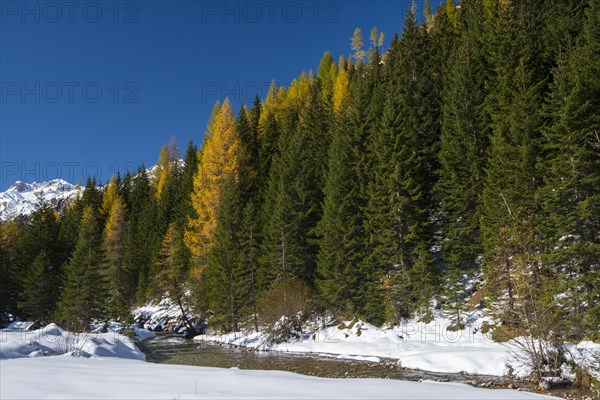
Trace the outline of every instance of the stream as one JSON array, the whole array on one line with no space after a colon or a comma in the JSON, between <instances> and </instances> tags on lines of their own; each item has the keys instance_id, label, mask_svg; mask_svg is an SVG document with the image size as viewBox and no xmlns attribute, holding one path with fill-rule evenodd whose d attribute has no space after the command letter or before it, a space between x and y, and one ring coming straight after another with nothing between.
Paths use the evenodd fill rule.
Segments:
<instances>
[{"instance_id":1,"label":"stream","mask_svg":"<svg viewBox=\"0 0 600 400\"><path fill-rule=\"evenodd\" d=\"M182 336L173 334L159 334L154 338L138 343L139 349L147 355L147 362L190 365L196 366L264 370L280 370L315 376L333 378L375 378L409 380L413 381L428 380L463 383L483 387L507 387L515 382L511 379L504 377L480 375L471 375L456 373L438 373L397 367L396 360L390 359L383 359L378 363L373 362L343 359L314 354L300 353L288 353L268 351L258 351L184 339ZM528 388L525 382L519 382L518 387Z\"/></svg>"},{"instance_id":2,"label":"stream","mask_svg":"<svg viewBox=\"0 0 600 400\"><path fill-rule=\"evenodd\" d=\"M302 353L292 353L269 351L259 351L186 339L181 335L158 332L157 337L136 343L141 351L145 353L148 362L210 367L261 370L279 370L314 376L330 378L374 378L407 380L412 381L429 380L443 382L463 383L478 387L493 388L510 388L535 392L534 384L528 381L517 380L507 377L453 373L439 373L398 367L395 359L382 359L378 362L343 359L320 354ZM554 389L544 392L546 394L571 399L593 399L593 395L589 390L571 386L572 387Z\"/></svg>"}]
</instances>

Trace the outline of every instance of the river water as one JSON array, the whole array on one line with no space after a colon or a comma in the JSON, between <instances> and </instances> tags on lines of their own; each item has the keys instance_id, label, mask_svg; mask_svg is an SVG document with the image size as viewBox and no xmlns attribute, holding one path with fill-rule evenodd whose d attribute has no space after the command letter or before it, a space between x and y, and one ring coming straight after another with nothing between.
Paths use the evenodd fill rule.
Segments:
<instances>
[{"instance_id":1,"label":"river water","mask_svg":"<svg viewBox=\"0 0 600 400\"><path fill-rule=\"evenodd\" d=\"M527 381L519 381L506 377L452 373L438 373L397 367L395 359L382 359L379 363L364 361L341 359L330 356L302 353L291 353L268 351L257 351L185 339L181 335L160 333L154 338L136 344L145 353L148 362L224 368L234 368L258 370L278 370L329 378L374 378L407 380L414 381L427 380L462 383L479 387L498 388L517 388L521 390L534 391L534 385ZM546 394L571 399L594 399L593 394L588 390L575 387L549 390Z\"/></svg>"},{"instance_id":2,"label":"river water","mask_svg":"<svg viewBox=\"0 0 600 400\"><path fill-rule=\"evenodd\" d=\"M437 373L399 368L394 360L383 360L378 363L363 361L338 359L333 356L314 355L302 353L288 353L265 351L255 351L184 339L180 336L171 334L160 334L156 337L137 344L146 355L148 362L190 365L197 366L262 370L280 370L294 372L306 375L334 378L376 378L410 380L414 381L425 380L466 383L477 386L496 387L505 387L514 382L507 378L493 376Z\"/></svg>"}]
</instances>

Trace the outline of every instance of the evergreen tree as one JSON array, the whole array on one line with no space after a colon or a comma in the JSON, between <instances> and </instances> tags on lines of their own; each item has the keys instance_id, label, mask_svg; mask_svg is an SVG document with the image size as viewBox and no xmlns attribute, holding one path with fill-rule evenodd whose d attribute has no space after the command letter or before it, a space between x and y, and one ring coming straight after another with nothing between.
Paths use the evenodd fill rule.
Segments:
<instances>
[{"instance_id":1,"label":"evergreen tree","mask_svg":"<svg viewBox=\"0 0 600 400\"><path fill-rule=\"evenodd\" d=\"M102 268L104 260L101 244L101 231L97 209L87 206L83 213L76 247L68 263L65 268L66 282L59 299L57 306L57 316L65 325L67 329L77 331L87 331L94 320L106 318L106 291L105 280L102 273Z\"/></svg>"},{"instance_id":2,"label":"evergreen tree","mask_svg":"<svg viewBox=\"0 0 600 400\"><path fill-rule=\"evenodd\" d=\"M200 278L206 266L207 257L214 244L214 236L217 223L216 215L219 209L224 183L231 179L237 180L240 148L240 139L237 132L230 102L227 98L214 117L214 124L209 128L210 134L203 145L196 175L194 179L194 190L192 196L192 201L197 217L189 220L185 236L185 241L192 254L195 268L194 277Z\"/></svg>"},{"instance_id":3,"label":"evergreen tree","mask_svg":"<svg viewBox=\"0 0 600 400\"><path fill-rule=\"evenodd\" d=\"M265 117L264 116L265 121L260 131L261 135L259 155L260 161L260 172L259 174L261 182L261 187L265 188L267 180L271 173L272 161L278 151L278 143L280 136L280 129L274 113L267 113ZM265 115L264 111L261 115Z\"/></svg>"},{"instance_id":4,"label":"evergreen tree","mask_svg":"<svg viewBox=\"0 0 600 400\"><path fill-rule=\"evenodd\" d=\"M34 260L23 279L23 291L20 296L21 300L18 305L23 311L27 318L42 326L48 323L53 312L57 294L56 290L59 276L56 273L56 268L52 266L50 259L42 249Z\"/></svg>"},{"instance_id":5,"label":"evergreen tree","mask_svg":"<svg viewBox=\"0 0 600 400\"><path fill-rule=\"evenodd\" d=\"M10 320L10 316L19 314L17 305L19 298L18 294L22 289L23 276L26 271L23 267L23 245L24 227L21 221L16 219L13 219L0 223L0 322L0 326L5 326Z\"/></svg>"},{"instance_id":6,"label":"evergreen tree","mask_svg":"<svg viewBox=\"0 0 600 400\"><path fill-rule=\"evenodd\" d=\"M160 244L160 236L157 230L157 208L156 197L143 164L127 183L123 197L128 199L127 208L129 212L129 227L125 236L127 251L124 258L125 268L130 274L131 281L128 285L128 297L131 302L143 302L154 291L154 281L151 275L151 268L155 262Z\"/></svg>"},{"instance_id":7,"label":"evergreen tree","mask_svg":"<svg viewBox=\"0 0 600 400\"><path fill-rule=\"evenodd\" d=\"M156 188L155 192L158 200L160 198L162 193L168 181L170 176L171 164L171 157L168 148L164 144L160 152L158 162L153 173L153 184Z\"/></svg>"},{"instance_id":8,"label":"evergreen tree","mask_svg":"<svg viewBox=\"0 0 600 400\"><path fill-rule=\"evenodd\" d=\"M505 239L501 232L510 232L519 214L528 217L535 211L534 196L537 184L536 163L540 128L542 123L539 105L541 101L540 94L541 82L535 82L525 31L519 25L514 8L509 4L499 5L498 17L490 24L494 34L490 58L496 67L492 78L493 88L488 95L487 104L491 119L492 132L489 158L483 194L483 210L481 225L486 265L486 277L490 279L487 287L500 295L507 295L507 308L512 313L514 305L512 278L514 270L510 255L497 262L499 253ZM496 284L490 283L500 275L506 276L505 280L495 280Z\"/></svg>"},{"instance_id":9,"label":"evergreen tree","mask_svg":"<svg viewBox=\"0 0 600 400\"><path fill-rule=\"evenodd\" d=\"M359 212L355 198L357 189L356 170L356 156L352 140L352 121L349 113L341 112L334 126L332 142L329 149L329 160L324 192L323 216L318 225L319 240L319 251L317 261L317 286L322 305L331 310L348 311L354 308L352 295L356 290L354 284L357 277L354 243L356 243L355 237L358 233L354 225L356 216Z\"/></svg>"},{"instance_id":10,"label":"evergreen tree","mask_svg":"<svg viewBox=\"0 0 600 400\"><path fill-rule=\"evenodd\" d=\"M542 209L538 230L546 242L544 257L545 264L550 266L557 279L556 293L560 293L560 303L564 311L563 317L569 337L580 338L597 329L600 315L598 289L600 282L600 163L600 143L597 138L600 127L600 85L597 78L600 73L600 2L592 1L587 11L583 31L572 51L564 54L555 70L547 112L550 122L544 130L543 143L543 155L539 160L539 166L545 181L538 191L537 197Z\"/></svg>"},{"instance_id":11,"label":"evergreen tree","mask_svg":"<svg viewBox=\"0 0 600 400\"><path fill-rule=\"evenodd\" d=\"M195 328L188 318L189 311L186 306L186 293L189 268L189 258L188 251L183 242L183 233L176 227L174 223L171 223L168 228L164 238L163 238L157 262L157 273L156 278L159 288L164 292L168 292L169 296L178 306L182 314L182 319L189 333L193 335L197 333Z\"/></svg>"},{"instance_id":12,"label":"evergreen tree","mask_svg":"<svg viewBox=\"0 0 600 400\"><path fill-rule=\"evenodd\" d=\"M315 85L311 90L311 95L301 123L296 128L294 123L288 124L285 134L280 137L280 156L274 161L267 190L264 215L267 216L263 259L270 282L274 279L280 279L284 282L291 277L298 277L309 283L313 282L316 266L317 243L315 228L321 217L322 188L326 161L325 153L328 141L319 86Z\"/></svg>"},{"instance_id":13,"label":"evergreen tree","mask_svg":"<svg viewBox=\"0 0 600 400\"><path fill-rule=\"evenodd\" d=\"M198 152L194 144L191 140L188 144L184 158L184 164L182 169L177 192L177 198L175 202L174 218L179 226L183 226L187 223L188 219L193 216L194 210L191 199L191 195L193 191L193 185L194 175L197 170Z\"/></svg>"},{"instance_id":14,"label":"evergreen tree","mask_svg":"<svg viewBox=\"0 0 600 400\"><path fill-rule=\"evenodd\" d=\"M211 249L208 259L208 264L205 276L206 295L209 309L213 312L212 323L224 331L238 331L240 322L240 310L245 299L239 297L240 292L240 272L242 266L239 240L240 216L240 196L239 189L233 180L226 182L219 210L217 214L217 225L215 233L215 246Z\"/></svg>"},{"instance_id":15,"label":"evergreen tree","mask_svg":"<svg viewBox=\"0 0 600 400\"><path fill-rule=\"evenodd\" d=\"M436 263L430 251L432 243L431 212L433 208L432 189L435 179L436 160L434 156L439 138L439 95L430 74L437 66L433 64L427 50L432 43L426 30L416 24L414 13L410 11L406 19L402 38L394 40L387 55L390 92L387 96L380 126L372 143L372 150L374 161L371 183L369 187L368 224L372 249L369 262L385 276L382 280L382 286L386 292L395 317L406 317L429 300L434 291L436 272Z\"/></svg>"},{"instance_id":16,"label":"evergreen tree","mask_svg":"<svg viewBox=\"0 0 600 400\"><path fill-rule=\"evenodd\" d=\"M447 266L445 299L460 324L460 307L464 301L464 285L463 278L465 274L478 272L482 247L480 225L483 185L489 145L489 130L490 122L485 107L486 85L488 73L482 40L483 34L483 7L479 1L464 1L462 5L460 17L461 32L457 47L451 56L449 65L444 78L439 159L440 163L439 180L436 189L439 200L439 224L442 235L441 246L442 256Z\"/></svg>"},{"instance_id":17,"label":"evergreen tree","mask_svg":"<svg viewBox=\"0 0 600 400\"><path fill-rule=\"evenodd\" d=\"M132 279L128 274L131 271L126 271L124 260L127 250L125 237L127 230L127 213L126 204L121 198L117 197L112 204L103 233L103 248L106 262L105 267L108 289L108 313L113 318L117 318L126 319L129 313L129 308L131 299L128 295L131 289L128 287Z\"/></svg>"}]
</instances>

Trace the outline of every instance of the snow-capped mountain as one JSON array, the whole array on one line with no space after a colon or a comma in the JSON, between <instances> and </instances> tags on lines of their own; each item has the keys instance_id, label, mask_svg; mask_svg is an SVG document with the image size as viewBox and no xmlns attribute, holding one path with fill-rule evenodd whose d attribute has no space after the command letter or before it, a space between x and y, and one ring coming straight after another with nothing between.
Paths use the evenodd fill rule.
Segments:
<instances>
[{"instance_id":1,"label":"snow-capped mountain","mask_svg":"<svg viewBox=\"0 0 600 400\"><path fill-rule=\"evenodd\" d=\"M6 220L13 217L20 216L28 216L33 212L40 198L46 201L55 209L60 210L70 201L83 191L83 187L69 183L60 179L55 179L45 182L38 183L36 182L29 184L21 181L17 181L4 192L0 192L0 221Z\"/></svg>"}]
</instances>

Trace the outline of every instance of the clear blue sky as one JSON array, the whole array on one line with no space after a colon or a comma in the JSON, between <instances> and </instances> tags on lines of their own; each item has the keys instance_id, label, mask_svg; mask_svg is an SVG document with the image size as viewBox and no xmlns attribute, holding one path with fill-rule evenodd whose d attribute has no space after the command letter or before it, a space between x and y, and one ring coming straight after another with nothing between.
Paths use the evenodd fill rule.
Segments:
<instances>
[{"instance_id":1,"label":"clear blue sky","mask_svg":"<svg viewBox=\"0 0 600 400\"><path fill-rule=\"evenodd\" d=\"M60 177L74 183L81 182L88 173L105 181L116 171L142 163L154 165L161 146L174 134L183 151L190 138L200 145L211 107L216 100L229 96L237 110L242 102L249 104L257 91L264 98L271 79L287 84L304 70L316 70L323 53L328 50L336 57L349 54L349 41L355 27L362 28L366 43L371 26L376 26L386 34L386 47L395 32L400 32L404 16L412 0L364 1L134 1L85 1L57 2L0 0L0 81L2 85L0 103L0 190L4 190L16 180L37 181Z\"/></svg>"}]
</instances>

